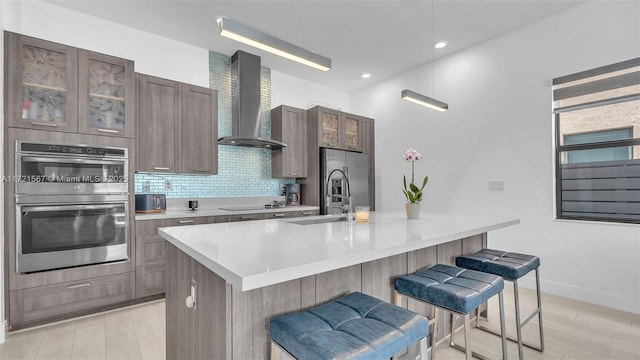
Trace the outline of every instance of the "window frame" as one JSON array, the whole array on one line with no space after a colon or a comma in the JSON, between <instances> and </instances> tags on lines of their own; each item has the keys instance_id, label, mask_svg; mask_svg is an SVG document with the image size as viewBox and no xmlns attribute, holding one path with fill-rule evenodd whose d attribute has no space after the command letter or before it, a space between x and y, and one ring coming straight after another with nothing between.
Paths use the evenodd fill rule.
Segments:
<instances>
[{"instance_id":1,"label":"window frame","mask_svg":"<svg viewBox=\"0 0 640 360\"><path fill-rule=\"evenodd\" d=\"M596 212L582 216L576 215L576 211L566 210L570 215L565 214L563 208L563 154L571 151L600 149L629 146L640 146L640 138L583 143L567 145L562 141L561 126L561 114L625 102L640 100L640 91L636 91L617 96L613 93L611 97L603 97L589 101L579 102L570 102L561 106L563 100L572 99L578 99L583 96L632 86L637 88L640 83L640 57L559 77L552 79L552 109L554 125L554 148L555 214L555 218L559 220L573 220L612 223L625 223L640 224L640 215L631 214L625 216L625 212L613 213L613 217L607 217L604 212L600 217ZM620 190L633 191L637 189L633 187ZM566 201L572 202L571 197ZM598 202L593 198L592 203ZM590 176L583 179L592 179Z\"/></svg>"}]
</instances>

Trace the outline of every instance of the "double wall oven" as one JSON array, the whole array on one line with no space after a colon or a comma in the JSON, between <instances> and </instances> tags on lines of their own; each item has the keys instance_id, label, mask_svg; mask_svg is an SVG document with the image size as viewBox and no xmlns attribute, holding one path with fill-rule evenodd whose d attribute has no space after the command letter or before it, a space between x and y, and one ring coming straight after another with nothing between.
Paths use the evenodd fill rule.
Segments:
<instances>
[{"instance_id":1,"label":"double wall oven","mask_svg":"<svg viewBox=\"0 0 640 360\"><path fill-rule=\"evenodd\" d=\"M128 169L128 151L124 148L42 143L18 141L16 145L15 191L16 195L16 239L17 273L26 273L124 260L128 259L128 216L129 212Z\"/></svg>"}]
</instances>

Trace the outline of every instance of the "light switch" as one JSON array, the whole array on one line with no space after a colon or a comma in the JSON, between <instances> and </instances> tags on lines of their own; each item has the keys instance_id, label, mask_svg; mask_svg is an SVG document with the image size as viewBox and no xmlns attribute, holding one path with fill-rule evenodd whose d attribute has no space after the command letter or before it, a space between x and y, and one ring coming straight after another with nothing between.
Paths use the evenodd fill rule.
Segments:
<instances>
[{"instance_id":1,"label":"light switch","mask_svg":"<svg viewBox=\"0 0 640 360\"><path fill-rule=\"evenodd\" d=\"M504 181L489 181L488 184L488 190L491 191L504 191Z\"/></svg>"}]
</instances>

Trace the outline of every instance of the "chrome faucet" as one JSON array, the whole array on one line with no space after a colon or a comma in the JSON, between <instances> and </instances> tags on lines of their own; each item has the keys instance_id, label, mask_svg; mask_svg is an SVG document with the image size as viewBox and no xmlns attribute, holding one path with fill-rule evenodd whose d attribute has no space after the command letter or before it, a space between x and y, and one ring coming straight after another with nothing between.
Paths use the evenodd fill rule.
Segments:
<instances>
[{"instance_id":1,"label":"chrome faucet","mask_svg":"<svg viewBox=\"0 0 640 360\"><path fill-rule=\"evenodd\" d=\"M325 185L325 191L326 197L325 210L328 215L331 202L331 198L334 197L342 199L342 203L340 207L343 214L347 214L352 212L352 200L350 188L349 180L347 176L343 170L336 168L330 172ZM340 172L346 182L347 188L346 195L339 194L329 194L329 185L332 175L336 172Z\"/></svg>"}]
</instances>

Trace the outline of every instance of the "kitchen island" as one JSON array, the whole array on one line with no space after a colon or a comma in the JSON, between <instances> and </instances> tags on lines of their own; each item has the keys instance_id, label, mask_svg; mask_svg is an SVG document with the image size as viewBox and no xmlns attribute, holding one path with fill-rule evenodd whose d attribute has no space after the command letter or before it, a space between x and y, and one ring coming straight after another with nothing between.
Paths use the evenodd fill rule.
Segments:
<instances>
[{"instance_id":1,"label":"kitchen island","mask_svg":"<svg viewBox=\"0 0 640 360\"><path fill-rule=\"evenodd\" d=\"M268 358L269 352L268 322L271 318L312 307L353 291L361 291L391 303L393 294L392 279L438 263L453 264L457 256L474 252L486 246L487 232L520 223L518 219L446 214L422 214L421 220L407 220L402 213L374 213L369 224L340 221L334 217L308 217L301 219L264 220L239 223L229 223L160 228L158 233L169 242L167 254L167 358L249 359ZM412 303L408 308L426 314L426 306ZM440 325L439 338L450 331L444 321Z\"/></svg>"}]
</instances>

